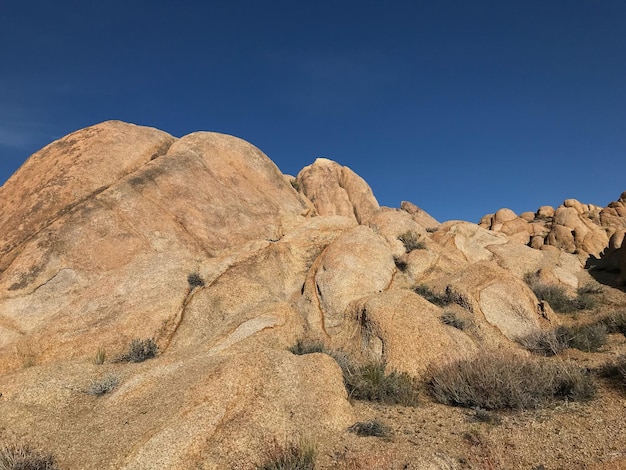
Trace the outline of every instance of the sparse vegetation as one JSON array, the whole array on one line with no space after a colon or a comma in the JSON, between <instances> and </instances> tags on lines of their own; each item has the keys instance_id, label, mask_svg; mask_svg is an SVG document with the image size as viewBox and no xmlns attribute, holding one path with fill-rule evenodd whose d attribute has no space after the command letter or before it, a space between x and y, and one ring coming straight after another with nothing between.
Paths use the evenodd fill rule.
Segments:
<instances>
[{"instance_id":1,"label":"sparse vegetation","mask_svg":"<svg viewBox=\"0 0 626 470\"><path fill-rule=\"evenodd\" d=\"M93 363L96 365L103 365L106 359L106 352L104 348L99 347L96 352L93 358Z\"/></svg>"},{"instance_id":2,"label":"sparse vegetation","mask_svg":"<svg viewBox=\"0 0 626 470\"><path fill-rule=\"evenodd\" d=\"M100 396L110 392L118 386L119 380L117 376L113 375L108 375L102 379L93 381L87 390L88 394L96 396Z\"/></svg>"},{"instance_id":3,"label":"sparse vegetation","mask_svg":"<svg viewBox=\"0 0 626 470\"><path fill-rule=\"evenodd\" d=\"M256 470L315 470L315 456L316 452L314 446L307 444L299 444L291 442L284 445L274 440L265 453L262 463L256 466Z\"/></svg>"},{"instance_id":4,"label":"sparse vegetation","mask_svg":"<svg viewBox=\"0 0 626 470\"><path fill-rule=\"evenodd\" d=\"M447 405L469 407L478 407L486 410L534 408L548 404L556 400L586 400L592 398L595 392L595 388L590 376L574 365L563 362L551 362L546 359L526 358L510 355L492 353L479 356L473 359L462 360L431 369L427 383L428 390L436 400Z\"/></svg>"},{"instance_id":5,"label":"sparse vegetation","mask_svg":"<svg viewBox=\"0 0 626 470\"><path fill-rule=\"evenodd\" d=\"M596 352L606 344L607 336L607 326L601 321L585 325L567 326L560 326L551 330L538 330L525 337L518 339L519 343L531 352L548 356L556 355L568 348L573 348L588 352Z\"/></svg>"},{"instance_id":6,"label":"sparse vegetation","mask_svg":"<svg viewBox=\"0 0 626 470\"><path fill-rule=\"evenodd\" d=\"M471 311L473 310L470 302L461 294L453 289L449 286L447 286L443 295L436 293L424 284L414 287L413 291L430 302L438 306L443 307L447 306L451 304L456 304L467 310Z\"/></svg>"},{"instance_id":7,"label":"sparse vegetation","mask_svg":"<svg viewBox=\"0 0 626 470\"><path fill-rule=\"evenodd\" d=\"M605 317L600 321L607 327L607 333L620 333L626 336L626 311L618 311Z\"/></svg>"},{"instance_id":8,"label":"sparse vegetation","mask_svg":"<svg viewBox=\"0 0 626 470\"><path fill-rule=\"evenodd\" d=\"M54 455L38 452L29 445L9 444L5 444L0 447L0 470L59 470Z\"/></svg>"},{"instance_id":9,"label":"sparse vegetation","mask_svg":"<svg viewBox=\"0 0 626 470\"><path fill-rule=\"evenodd\" d=\"M394 261L395 265L401 272L405 272L408 266L407 262L402 258L400 257L394 256Z\"/></svg>"},{"instance_id":10,"label":"sparse vegetation","mask_svg":"<svg viewBox=\"0 0 626 470\"><path fill-rule=\"evenodd\" d=\"M446 311L440 316L440 320L445 324L451 326L460 330L465 330L468 325L466 321L458 316L455 312L450 311Z\"/></svg>"},{"instance_id":11,"label":"sparse vegetation","mask_svg":"<svg viewBox=\"0 0 626 470\"><path fill-rule=\"evenodd\" d=\"M416 380L407 374L395 371L385 374L385 364L381 362L373 362L357 367L342 367L344 374L344 380L349 396L354 399L378 402L388 404L398 404L406 406L418 406L418 386Z\"/></svg>"},{"instance_id":12,"label":"sparse vegetation","mask_svg":"<svg viewBox=\"0 0 626 470\"><path fill-rule=\"evenodd\" d=\"M396 237L403 243L406 253L409 253L414 250L419 249L425 249L426 245L424 241L421 240L419 235L412 231L408 231Z\"/></svg>"},{"instance_id":13,"label":"sparse vegetation","mask_svg":"<svg viewBox=\"0 0 626 470\"><path fill-rule=\"evenodd\" d=\"M598 302L596 296L603 292L601 287L590 284L577 289L577 294L575 298L570 298L566 293L564 288L560 286L551 284L547 284L539 280L538 273L527 273L524 277L525 281L540 301L546 301L555 312L564 313L571 313L580 310L584 310L594 308Z\"/></svg>"},{"instance_id":14,"label":"sparse vegetation","mask_svg":"<svg viewBox=\"0 0 626 470\"><path fill-rule=\"evenodd\" d=\"M391 432L388 427L383 424L377 420L371 420L363 422L358 422L349 427L348 431L356 434L359 436L384 437L389 437Z\"/></svg>"},{"instance_id":15,"label":"sparse vegetation","mask_svg":"<svg viewBox=\"0 0 626 470\"><path fill-rule=\"evenodd\" d=\"M303 339L298 339L295 345L288 348L290 352L296 355L302 355L314 353L325 353L330 355L330 352L326 350L324 344L320 342L307 340Z\"/></svg>"},{"instance_id":16,"label":"sparse vegetation","mask_svg":"<svg viewBox=\"0 0 626 470\"><path fill-rule=\"evenodd\" d=\"M189 287L193 289L197 287L204 287L205 283L202 277L197 273L193 273L189 274L187 279Z\"/></svg>"},{"instance_id":17,"label":"sparse vegetation","mask_svg":"<svg viewBox=\"0 0 626 470\"><path fill-rule=\"evenodd\" d=\"M603 366L599 371L601 376L608 379L616 386L622 390L626 391L626 354L625 354L618 357L614 360L610 361Z\"/></svg>"},{"instance_id":18,"label":"sparse vegetation","mask_svg":"<svg viewBox=\"0 0 626 470\"><path fill-rule=\"evenodd\" d=\"M472 417L474 421L485 423L493 425L500 425L502 421L500 417L494 412L479 408L476 408Z\"/></svg>"},{"instance_id":19,"label":"sparse vegetation","mask_svg":"<svg viewBox=\"0 0 626 470\"><path fill-rule=\"evenodd\" d=\"M130 344L128 351L117 358L117 362L131 362L138 363L156 357L158 353L158 346L152 338L146 339L133 339Z\"/></svg>"}]
</instances>

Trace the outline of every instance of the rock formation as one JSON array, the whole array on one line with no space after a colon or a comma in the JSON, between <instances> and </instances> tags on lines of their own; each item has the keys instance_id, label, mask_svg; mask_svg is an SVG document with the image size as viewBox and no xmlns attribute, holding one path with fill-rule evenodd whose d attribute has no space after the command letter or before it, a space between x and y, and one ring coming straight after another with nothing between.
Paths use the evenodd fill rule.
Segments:
<instances>
[{"instance_id":1,"label":"rock formation","mask_svg":"<svg viewBox=\"0 0 626 470\"><path fill-rule=\"evenodd\" d=\"M319 341L360 361L381 361L391 369L419 377L433 364L475 355L485 348L518 348L514 339L555 323L523 280L527 272L538 273L575 290L584 264L579 254L599 255L609 246L617 268L626 272L623 241L626 224L626 194L604 209L570 200L557 209L542 207L534 216L503 209L475 224L453 221L441 224L412 203L403 202L400 209L380 208L367 183L350 169L321 158L294 177L284 176L269 158L251 144L231 136L200 131L178 139L159 130L111 121L72 133L34 154L0 189L0 436L35 434L50 445L66 468L233 468L259 459L267 442L285 435L322 439L342 434L355 419L338 364L327 354L294 355L287 349L303 338ZM136 365L116 362L133 338L152 338L160 349L157 359ZM111 393L99 398L83 393L90 383L112 373L121 384ZM440 321L445 312L465 319L471 327L462 330ZM418 294L420 286L447 300L444 308ZM101 366L92 360L99 351L108 357ZM63 441L48 437L61 432ZM69 450L59 442L72 441Z\"/></svg>"}]
</instances>

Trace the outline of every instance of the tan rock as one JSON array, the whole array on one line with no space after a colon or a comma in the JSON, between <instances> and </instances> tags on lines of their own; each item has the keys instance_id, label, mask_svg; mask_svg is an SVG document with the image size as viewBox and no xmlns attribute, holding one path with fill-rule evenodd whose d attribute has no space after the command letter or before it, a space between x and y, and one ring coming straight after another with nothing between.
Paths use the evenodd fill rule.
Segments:
<instances>
[{"instance_id":1,"label":"tan rock","mask_svg":"<svg viewBox=\"0 0 626 470\"><path fill-rule=\"evenodd\" d=\"M340 215L353 218L359 223L363 223L378 211L379 206L370 188L365 181L350 169L325 158L319 158L312 164L302 169L296 178L296 182L303 193L313 204L320 215Z\"/></svg>"},{"instance_id":2,"label":"tan rock","mask_svg":"<svg viewBox=\"0 0 626 470\"><path fill-rule=\"evenodd\" d=\"M529 211L528 211L520 214L520 218L526 221L527 222L532 222L535 218L535 212Z\"/></svg>"},{"instance_id":3,"label":"tan rock","mask_svg":"<svg viewBox=\"0 0 626 470\"><path fill-rule=\"evenodd\" d=\"M410 214L413 220L419 225L425 229L432 230L437 228L441 224L429 214L414 204L410 202L406 201L402 201L400 208L404 211Z\"/></svg>"},{"instance_id":4,"label":"tan rock","mask_svg":"<svg viewBox=\"0 0 626 470\"><path fill-rule=\"evenodd\" d=\"M510 209L506 208L502 208L495 212L493 220L495 224L503 223L514 220L518 217L516 213Z\"/></svg>"},{"instance_id":5,"label":"tan rock","mask_svg":"<svg viewBox=\"0 0 626 470\"><path fill-rule=\"evenodd\" d=\"M469 222L455 221L449 221L442 224L437 232L433 233L432 239L441 246L451 250L458 251L467 262L474 262L491 259L494 254L486 248L491 245L508 243L508 238L504 235L490 231Z\"/></svg>"},{"instance_id":6,"label":"tan rock","mask_svg":"<svg viewBox=\"0 0 626 470\"><path fill-rule=\"evenodd\" d=\"M542 206L537 210L536 215L537 218L546 219L554 217L555 209L551 206Z\"/></svg>"}]
</instances>

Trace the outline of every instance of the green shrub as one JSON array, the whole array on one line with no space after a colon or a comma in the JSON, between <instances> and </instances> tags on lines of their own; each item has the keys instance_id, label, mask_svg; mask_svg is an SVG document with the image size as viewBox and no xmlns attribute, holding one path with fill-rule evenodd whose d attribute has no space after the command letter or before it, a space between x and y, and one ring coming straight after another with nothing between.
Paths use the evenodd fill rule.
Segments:
<instances>
[{"instance_id":1,"label":"green shrub","mask_svg":"<svg viewBox=\"0 0 626 470\"><path fill-rule=\"evenodd\" d=\"M127 352L118 357L117 362L131 362L138 363L156 357L158 353L158 346L152 338L146 339L133 339L130 344Z\"/></svg>"},{"instance_id":2,"label":"green shrub","mask_svg":"<svg viewBox=\"0 0 626 470\"><path fill-rule=\"evenodd\" d=\"M28 445L9 444L0 445L0 470L59 470L55 458L50 454L46 454L38 452Z\"/></svg>"},{"instance_id":3,"label":"green shrub","mask_svg":"<svg viewBox=\"0 0 626 470\"><path fill-rule=\"evenodd\" d=\"M118 386L119 380L117 376L112 375L108 375L102 379L93 381L87 390L87 393L91 395L100 396L110 392Z\"/></svg>"},{"instance_id":4,"label":"green shrub","mask_svg":"<svg viewBox=\"0 0 626 470\"><path fill-rule=\"evenodd\" d=\"M291 442L283 445L274 440L264 454L263 463L256 465L256 470L315 470L315 449L312 445L298 444Z\"/></svg>"},{"instance_id":5,"label":"green shrub","mask_svg":"<svg viewBox=\"0 0 626 470\"><path fill-rule=\"evenodd\" d=\"M410 252L417 249L425 249L426 245L424 241L420 240L420 236L414 232L408 231L396 237L403 243L406 253Z\"/></svg>"},{"instance_id":6,"label":"green shrub","mask_svg":"<svg viewBox=\"0 0 626 470\"><path fill-rule=\"evenodd\" d=\"M314 353L325 353L329 354L325 347L323 343L311 341L303 339L298 339L295 345L288 348L290 352L296 355L302 355Z\"/></svg>"},{"instance_id":7,"label":"green shrub","mask_svg":"<svg viewBox=\"0 0 626 470\"><path fill-rule=\"evenodd\" d=\"M415 379L407 374L394 371L390 372L389 374L385 373L385 364L381 362L374 362L356 367L350 367L342 368L344 373L344 380L349 396L354 399L378 402L388 404L399 404L407 406L417 406L418 400L418 387Z\"/></svg>"},{"instance_id":8,"label":"green shrub","mask_svg":"<svg viewBox=\"0 0 626 470\"><path fill-rule=\"evenodd\" d=\"M477 407L488 410L507 409L523 409L539 407L560 399L577 400L588 400L595 394L595 388L590 377L577 367L566 363L553 363L546 359L517 357L517 356L492 353L479 356L473 359L461 360L431 369L427 383L427 387L435 400L448 405L473 408Z\"/></svg>"},{"instance_id":9,"label":"green shrub","mask_svg":"<svg viewBox=\"0 0 626 470\"><path fill-rule=\"evenodd\" d=\"M359 436L386 437L389 437L391 432L387 426L376 420L370 420L365 422L358 422L349 427L348 431L356 434Z\"/></svg>"}]
</instances>

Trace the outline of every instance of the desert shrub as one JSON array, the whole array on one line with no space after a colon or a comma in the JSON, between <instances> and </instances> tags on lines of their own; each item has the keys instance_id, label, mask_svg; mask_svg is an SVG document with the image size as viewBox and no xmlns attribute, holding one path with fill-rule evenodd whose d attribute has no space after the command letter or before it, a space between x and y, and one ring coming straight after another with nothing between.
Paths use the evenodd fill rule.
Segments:
<instances>
[{"instance_id":1,"label":"desert shrub","mask_svg":"<svg viewBox=\"0 0 626 470\"><path fill-rule=\"evenodd\" d=\"M314 353L329 353L326 349L323 343L302 339L298 339L295 345L288 348L290 352L296 355L302 355Z\"/></svg>"},{"instance_id":2,"label":"desert shrub","mask_svg":"<svg viewBox=\"0 0 626 470\"><path fill-rule=\"evenodd\" d=\"M100 396L110 392L119 384L119 380L117 376L109 375L99 380L94 380L87 389L87 393L91 395Z\"/></svg>"},{"instance_id":3,"label":"desert shrub","mask_svg":"<svg viewBox=\"0 0 626 470\"><path fill-rule=\"evenodd\" d=\"M151 337L147 339L133 339L129 345L129 348L127 352L118 357L117 362L131 362L138 363L156 357L158 353L158 347L156 343Z\"/></svg>"},{"instance_id":4,"label":"desert shrub","mask_svg":"<svg viewBox=\"0 0 626 470\"><path fill-rule=\"evenodd\" d=\"M488 410L507 409L522 409L539 407L559 399L580 400L590 399L594 394L595 388L590 377L579 368L571 364L550 362L546 359L530 358L491 353L482 355L472 359L461 360L433 368L428 373L427 387L434 399L447 405L469 407L477 407Z\"/></svg>"},{"instance_id":5,"label":"desert shrub","mask_svg":"<svg viewBox=\"0 0 626 470\"><path fill-rule=\"evenodd\" d=\"M201 276L197 273L193 273L189 274L187 279L189 287L193 289L197 287L202 287L206 284L205 283Z\"/></svg>"},{"instance_id":6,"label":"desert shrub","mask_svg":"<svg viewBox=\"0 0 626 470\"><path fill-rule=\"evenodd\" d=\"M589 352L593 352L597 351L606 344L607 338L607 328L602 322L596 322L591 324L571 327L559 327L563 335L567 335L568 343L569 347Z\"/></svg>"},{"instance_id":7,"label":"desert shrub","mask_svg":"<svg viewBox=\"0 0 626 470\"><path fill-rule=\"evenodd\" d=\"M607 329L607 333L620 333L626 336L626 311L618 311L601 319L602 324L604 324Z\"/></svg>"},{"instance_id":8,"label":"desert shrub","mask_svg":"<svg viewBox=\"0 0 626 470\"><path fill-rule=\"evenodd\" d=\"M400 257L394 256L394 261L395 265L401 272L405 272L408 266L407 262Z\"/></svg>"},{"instance_id":9,"label":"desert shrub","mask_svg":"<svg viewBox=\"0 0 626 470\"><path fill-rule=\"evenodd\" d=\"M559 286L539 283L530 287L540 301L546 301L554 311L562 313L570 313L576 310L576 306L573 300L567 296L563 287Z\"/></svg>"},{"instance_id":10,"label":"desert shrub","mask_svg":"<svg viewBox=\"0 0 626 470\"><path fill-rule=\"evenodd\" d=\"M407 374L394 371L385 374L385 364L381 362L373 362L362 366L352 367L342 367L346 388L350 397L359 400L373 401L388 404L399 404L407 406L417 406L418 398L418 387L415 379Z\"/></svg>"},{"instance_id":11,"label":"desert shrub","mask_svg":"<svg viewBox=\"0 0 626 470\"><path fill-rule=\"evenodd\" d=\"M274 440L265 452L262 463L256 466L256 470L315 470L315 449L312 445L304 444L299 444L291 442L283 445Z\"/></svg>"},{"instance_id":12,"label":"desert shrub","mask_svg":"<svg viewBox=\"0 0 626 470\"><path fill-rule=\"evenodd\" d=\"M59 468L53 455L38 452L29 445L9 444L0 445L0 470L57 470Z\"/></svg>"},{"instance_id":13,"label":"desert shrub","mask_svg":"<svg viewBox=\"0 0 626 470\"><path fill-rule=\"evenodd\" d=\"M425 249L426 245L424 241L420 240L420 236L414 232L408 231L396 237L403 243L406 253L410 252L417 249Z\"/></svg>"},{"instance_id":14,"label":"desert shrub","mask_svg":"<svg viewBox=\"0 0 626 470\"><path fill-rule=\"evenodd\" d=\"M626 390L626 354L620 356L614 360L610 361L600 368L600 375L605 378L609 379L614 385L621 389Z\"/></svg>"},{"instance_id":15,"label":"desert shrub","mask_svg":"<svg viewBox=\"0 0 626 470\"><path fill-rule=\"evenodd\" d=\"M441 307L447 306L451 304L456 304L467 310L471 311L473 310L470 302L461 294L453 289L449 286L446 287L444 294L438 294L431 290L428 286L422 284L413 288L414 292L421 296L431 303Z\"/></svg>"},{"instance_id":16,"label":"desert shrub","mask_svg":"<svg viewBox=\"0 0 626 470\"><path fill-rule=\"evenodd\" d=\"M468 326L466 321L459 317L455 312L450 311L446 311L440 316L440 320L445 324L451 326L460 330L465 330Z\"/></svg>"},{"instance_id":17,"label":"desert shrub","mask_svg":"<svg viewBox=\"0 0 626 470\"><path fill-rule=\"evenodd\" d=\"M386 437L389 437L390 433L389 428L380 422L376 420L371 420L363 422L358 422L349 427L348 431L356 434L359 436Z\"/></svg>"},{"instance_id":18,"label":"desert shrub","mask_svg":"<svg viewBox=\"0 0 626 470\"><path fill-rule=\"evenodd\" d=\"M551 356L556 355L569 347L569 344L567 336L561 335L562 331L557 329L543 330L538 329L523 337L517 338L517 342L529 351L546 356Z\"/></svg>"},{"instance_id":19,"label":"desert shrub","mask_svg":"<svg viewBox=\"0 0 626 470\"><path fill-rule=\"evenodd\" d=\"M560 326L555 329L549 330L538 330L516 341L531 352L549 356L556 355L568 348L573 348L588 352L596 352L606 343L607 337L607 329L605 325L600 322L590 324L577 326Z\"/></svg>"}]
</instances>

